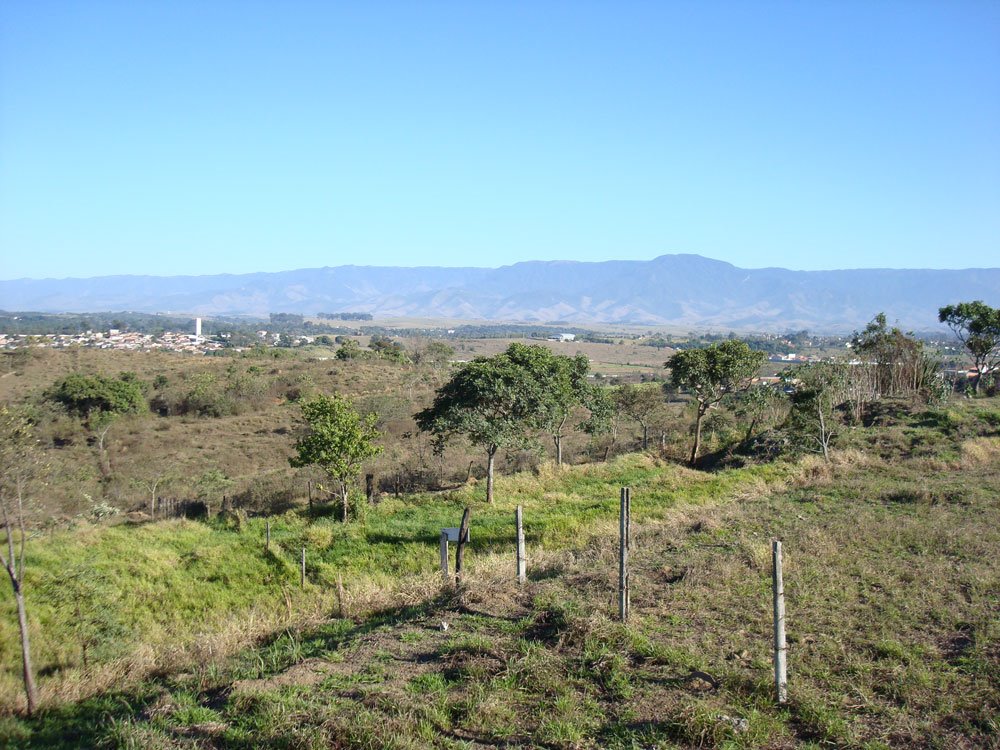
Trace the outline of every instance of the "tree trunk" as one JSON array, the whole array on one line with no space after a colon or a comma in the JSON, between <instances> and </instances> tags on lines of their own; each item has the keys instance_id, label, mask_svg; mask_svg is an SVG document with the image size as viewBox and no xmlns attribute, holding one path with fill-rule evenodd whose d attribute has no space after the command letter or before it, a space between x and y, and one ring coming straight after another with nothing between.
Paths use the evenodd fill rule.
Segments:
<instances>
[{"instance_id":1,"label":"tree trunk","mask_svg":"<svg viewBox=\"0 0 1000 750\"><path fill-rule=\"evenodd\" d=\"M494 461L497 448L492 446L488 451L487 474L487 503L492 505L494 496Z\"/></svg>"},{"instance_id":2,"label":"tree trunk","mask_svg":"<svg viewBox=\"0 0 1000 750\"><path fill-rule=\"evenodd\" d=\"M35 684L30 652L30 647L27 617L23 594L18 580L12 577L12 581L17 608L22 652L23 679L27 701L27 711L29 715L35 713L37 706L37 690Z\"/></svg>"},{"instance_id":3,"label":"tree trunk","mask_svg":"<svg viewBox=\"0 0 1000 750\"><path fill-rule=\"evenodd\" d=\"M103 478L108 479L111 474L111 469L105 446L106 431L98 435L98 448L99 468Z\"/></svg>"},{"instance_id":4,"label":"tree trunk","mask_svg":"<svg viewBox=\"0 0 1000 750\"><path fill-rule=\"evenodd\" d=\"M642 438L642 450L646 451L648 447L648 429L647 425L643 423L642 426L643 433Z\"/></svg>"},{"instance_id":5,"label":"tree trunk","mask_svg":"<svg viewBox=\"0 0 1000 750\"><path fill-rule=\"evenodd\" d=\"M555 445L557 466L562 466L562 431L568 418L568 414L564 414L553 435Z\"/></svg>"},{"instance_id":6,"label":"tree trunk","mask_svg":"<svg viewBox=\"0 0 1000 750\"><path fill-rule=\"evenodd\" d=\"M348 488L347 483L342 481L341 486L342 503L343 513L342 522L347 524L348 520L349 509L348 498Z\"/></svg>"},{"instance_id":7,"label":"tree trunk","mask_svg":"<svg viewBox=\"0 0 1000 750\"><path fill-rule=\"evenodd\" d=\"M825 462L829 462L829 453L828 451L829 437L826 430L825 420L823 411L822 403L820 399L818 407L818 413L820 428L821 446Z\"/></svg>"},{"instance_id":8,"label":"tree trunk","mask_svg":"<svg viewBox=\"0 0 1000 750\"><path fill-rule=\"evenodd\" d=\"M695 437L690 459L690 464L692 467L696 465L701 441L701 435L702 421L705 413L699 404L696 418Z\"/></svg>"}]
</instances>

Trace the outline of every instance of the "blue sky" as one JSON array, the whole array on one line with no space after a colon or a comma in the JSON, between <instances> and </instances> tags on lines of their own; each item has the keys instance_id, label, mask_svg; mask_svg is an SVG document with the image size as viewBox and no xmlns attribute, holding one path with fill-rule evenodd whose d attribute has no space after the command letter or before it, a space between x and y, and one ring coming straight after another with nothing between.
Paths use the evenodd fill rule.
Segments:
<instances>
[{"instance_id":1,"label":"blue sky","mask_svg":"<svg viewBox=\"0 0 1000 750\"><path fill-rule=\"evenodd\" d=\"M0 278L267 271L340 264L497 266L528 259L643 259L674 252L697 253L750 268L963 267L1000 265L1000 2L587 2L58 2L11 0L0 5Z\"/></svg>"}]
</instances>

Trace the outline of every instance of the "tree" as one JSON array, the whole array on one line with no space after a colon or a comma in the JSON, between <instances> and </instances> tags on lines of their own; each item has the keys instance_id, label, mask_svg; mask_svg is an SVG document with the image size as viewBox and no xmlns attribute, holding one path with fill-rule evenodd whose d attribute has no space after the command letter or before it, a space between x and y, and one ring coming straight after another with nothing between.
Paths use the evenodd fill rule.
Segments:
<instances>
[{"instance_id":1,"label":"tree","mask_svg":"<svg viewBox=\"0 0 1000 750\"><path fill-rule=\"evenodd\" d=\"M409 356L401 343L393 340L389 337L381 334L376 334L371 336L369 344L369 348L377 357L396 362L409 362Z\"/></svg>"},{"instance_id":2,"label":"tree","mask_svg":"<svg viewBox=\"0 0 1000 750\"><path fill-rule=\"evenodd\" d=\"M562 466L562 443L567 422L572 411L585 403L590 387L587 381L590 361L583 354L572 357L555 354L546 348L537 346L523 347L526 351L519 361L525 368L540 402L539 424L552 438L555 450L556 464Z\"/></svg>"},{"instance_id":3,"label":"tree","mask_svg":"<svg viewBox=\"0 0 1000 750\"><path fill-rule=\"evenodd\" d=\"M372 355L368 352L362 350L359 344L355 339L346 338L341 342L340 346L335 353L335 357L340 360L349 360L365 358Z\"/></svg>"},{"instance_id":4,"label":"tree","mask_svg":"<svg viewBox=\"0 0 1000 750\"><path fill-rule=\"evenodd\" d=\"M782 375L783 379L794 388L791 398L792 405L787 422L791 432L803 438L807 444L815 444L817 452L821 452L825 460L829 461L829 448L840 424L837 408L849 400L850 382L850 366L842 363L813 363L786 370Z\"/></svg>"},{"instance_id":5,"label":"tree","mask_svg":"<svg viewBox=\"0 0 1000 750\"><path fill-rule=\"evenodd\" d=\"M321 395L300 404L302 416L306 424L306 432L297 441L294 447L297 454L289 460L293 467L317 465L331 477L339 482L343 509L342 521L347 522L349 517L348 493L350 481L357 478L363 462L378 455L384 449L375 442L381 435L376 427L377 416L372 414L362 417L355 409L349 400L334 394L330 396Z\"/></svg>"},{"instance_id":6,"label":"tree","mask_svg":"<svg viewBox=\"0 0 1000 750\"><path fill-rule=\"evenodd\" d=\"M455 353L454 348L448 344L442 341L430 341L421 349L416 352L413 357L416 364L422 365L426 364L435 369L441 368L447 365Z\"/></svg>"},{"instance_id":7,"label":"tree","mask_svg":"<svg viewBox=\"0 0 1000 750\"><path fill-rule=\"evenodd\" d=\"M589 416L578 425L578 429L595 438L605 435L610 435L609 441L605 447L603 460L606 461L616 442L619 423L622 412L614 389L606 387L591 387L584 405L590 412Z\"/></svg>"},{"instance_id":8,"label":"tree","mask_svg":"<svg viewBox=\"0 0 1000 750\"><path fill-rule=\"evenodd\" d=\"M123 372L116 378L78 373L73 373L58 381L45 393L46 397L62 405L68 412L81 418L86 426L94 435L98 451L99 467L103 477L110 478L111 468L106 451L107 436L115 420L121 415L145 412L148 408L145 396L145 384L133 372Z\"/></svg>"},{"instance_id":9,"label":"tree","mask_svg":"<svg viewBox=\"0 0 1000 750\"><path fill-rule=\"evenodd\" d=\"M708 347L683 350L675 353L664 365L671 370L671 381L676 387L689 390L696 400L695 434L690 459L691 466L696 464L700 447L702 422L706 413L721 402L728 394L747 390L765 359L765 352L751 350L747 343L737 340L729 340Z\"/></svg>"},{"instance_id":10,"label":"tree","mask_svg":"<svg viewBox=\"0 0 1000 750\"><path fill-rule=\"evenodd\" d=\"M909 335L905 334L897 327L888 328L885 313L878 313L862 332L854 334L851 344L857 354L866 360L865 365L875 365L874 388L876 397L887 395L911 395L919 393L934 373L938 365L928 358L922 343Z\"/></svg>"},{"instance_id":11,"label":"tree","mask_svg":"<svg viewBox=\"0 0 1000 750\"><path fill-rule=\"evenodd\" d=\"M70 413L80 417L90 426L91 420L104 414L115 415L131 413L140 413L147 408L144 390L144 384L133 372L123 372L116 378L111 378L100 375L87 375L80 373L73 373L58 381L46 392L46 396L64 406Z\"/></svg>"},{"instance_id":12,"label":"tree","mask_svg":"<svg viewBox=\"0 0 1000 750\"><path fill-rule=\"evenodd\" d=\"M530 431L540 428L543 405L537 374L529 362L542 356L536 350L543 348L514 343L503 353L490 357L479 357L460 367L436 393L433 404L415 415L415 421L421 430L433 434L440 445L453 435L464 434L472 444L485 450L487 458L487 502L493 502L495 456L501 448L509 450L529 444L531 440Z\"/></svg>"},{"instance_id":13,"label":"tree","mask_svg":"<svg viewBox=\"0 0 1000 750\"><path fill-rule=\"evenodd\" d=\"M974 301L945 306L939 309L939 321L949 326L973 357L976 372L974 386L975 393L979 394L983 373L994 372L1000 364L1000 309L993 308L981 301Z\"/></svg>"},{"instance_id":14,"label":"tree","mask_svg":"<svg viewBox=\"0 0 1000 750\"><path fill-rule=\"evenodd\" d=\"M744 441L750 441L758 427L777 420L776 416L786 400L782 391L774 386L763 384L751 387L743 393L736 410L736 415L747 422L747 429L745 434Z\"/></svg>"},{"instance_id":15,"label":"tree","mask_svg":"<svg viewBox=\"0 0 1000 750\"><path fill-rule=\"evenodd\" d=\"M5 408L0 406L0 520L6 539L6 553L0 547L0 559L9 577L16 605L22 652L22 674L29 715L37 709L37 695L31 658L27 614L24 596L25 549L28 536L26 526L31 489L41 473L41 461L29 421Z\"/></svg>"},{"instance_id":16,"label":"tree","mask_svg":"<svg viewBox=\"0 0 1000 750\"><path fill-rule=\"evenodd\" d=\"M638 423L642 430L642 450L648 450L648 431L652 420L657 411L661 409L664 403L662 392L660 388L654 384L648 385L635 385L625 383L618 390L616 396L621 413Z\"/></svg>"}]
</instances>

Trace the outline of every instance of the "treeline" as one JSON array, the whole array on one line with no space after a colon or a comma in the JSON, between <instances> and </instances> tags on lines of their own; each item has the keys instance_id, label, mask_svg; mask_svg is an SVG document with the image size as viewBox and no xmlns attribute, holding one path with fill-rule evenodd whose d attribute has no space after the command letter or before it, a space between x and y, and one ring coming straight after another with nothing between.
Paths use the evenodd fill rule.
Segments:
<instances>
[{"instance_id":1,"label":"treeline","mask_svg":"<svg viewBox=\"0 0 1000 750\"><path fill-rule=\"evenodd\" d=\"M322 319L361 321L369 321L373 319L373 315L369 313L347 312L327 313L321 312L316 315Z\"/></svg>"}]
</instances>

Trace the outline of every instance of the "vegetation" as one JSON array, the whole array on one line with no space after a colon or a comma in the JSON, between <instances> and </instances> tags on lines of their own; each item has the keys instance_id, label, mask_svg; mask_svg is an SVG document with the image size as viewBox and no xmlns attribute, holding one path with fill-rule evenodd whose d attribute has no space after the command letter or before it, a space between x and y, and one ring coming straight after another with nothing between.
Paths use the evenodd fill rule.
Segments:
<instances>
[{"instance_id":1,"label":"vegetation","mask_svg":"<svg viewBox=\"0 0 1000 750\"><path fill-rule=\"evenodd\" d=\"M719 404L728 395L749 389L765 358L764 352L752 351L746 343L735 340L729 340L708 347L678 351L665 363L671 372L671 381L678 388L690 390L696 402L696 412L693 443L689 463L696 466L701 445L703 419L708 411Z\"/></svg>"},{"instance_id":2,"label":"vegetation","mask_svg":"<svg viewBox=\"0 0 1000 750\"><path fill-rule=\"evenodd\" d=\"M1000 364L1000 309L993 308L980 301L974 301L945 306L939 309L939 320L951 328L972 357L976 374L974 382L974 392L979 394L982 378L985 373L995 373Z\"/></svg>"},{"instance_id":3,"label":"vegetation","mask_svg":"<svg viewBox=\"0 0 1000 750\"><path fill-rule=\"evenodd\" d=\"M23 530L4 526L6 559L22 554L17 585L0 593L0 746L33 747L717 747L987 747L998 731L997 628L991 607L1000 588L997 565L1000 413L995 399L947 400L924 344L876 319L852 341L852 357L789 369L780 385L749 384L762 353L730 339L709 344L740 365L713 383L712 354L692 355L688 364L706 380L670 378L694 398L655 383L590 380L588 355L565 356L565 343L536 346L458 342L332 339L314 350L258 347L235 359L35 349L0 381L0 398L15 405L26 442L4 440L5 457L20 445L45 463L46 490L19 496L40 503ZM785 539L791 652L792 703L775 706L769 678L769 538ZM613 621L618 487L633 488L633 619L627 627ZM52 397L69 375L136 383L143 400L135 411L77 407ZM437 536L471 506L475 522L461 586L441 585ZM699 390L722 392L693 431L710 458L695 471L682 465ZM520 588L512 580L513 506L525 509L530 581ZM382 499L343 525L362 464L381 478ZM86 461L102 411L114 413L115 431L98 475ZM305 487L321 468L340 488L336 509L305 504ZM197 519L162 518L163 492L204 501ZM331 345L354 340L362 357L334 359ZM27 716L26 674L38 674L35 715ZM37 670L23 670L19 647L30 642ZM485 472L467 462L494 444ZM7 471L2 497L9 506L17 473ZM234 512L206 513L224 494ZM471 351L486 352L448 370L448 362ZM550 463L541 458L542 437L556 449Z\"/></svg>"},{"instance_id":4,"label":"vegetation","mask_svg":"<svg viewBox=\"0 0 1000 750\"><path fill-rule=\"evenodd\" d=\"M552 433L560 463L562 431L571 409L582 401L587 367L586 359L555 355L541 347L513 343L506 351L493 357L482 357L460 367L437 392L433 404L415 416L419 429L434 435L442 441L456 434L466 436L472 444L485 450L487 459L487 502L493 502L494 468L497 452L502 449L509 450L531 444L533 431L544 427Z\"/></svg>"},{"instance_id":5,"label":"vegetation","mask_svg":"<svg viewBox=\"0 0 1000 750\"><path fill-rule=\"evenodd\" d=\"M377 456L383 448L375 443L380 436L375 424L378 416L372 414L362 417L346 399L334 394L330 396L321 395L300 404L303 418L307 426L307 431L295 444L296 455L291 459L292 466L318 465L332 479L339 483L342 505L342 521L347 522L349 518L349 490L352 480L356 479L363 461Z\"/></svg>"},{"instance_id":6,"label":"vegetation","mask_svg":"<svg viewBox=\"0 0 1000 750\"><path fill-rule=\"evenodd\" d=\"M897 405L877 426L849 431L827 465L807 459L704 474L636 455L559 472L499 477L496 505L477 509L469 572L462 592L441 591L436 565L436 530L455 521L477 491L471 486L442 497L422 496L386 501L371 511L363 528L296 513L272 518L272 556L263 551L263 519L237 526L176 520L135 528L90 528L39 540L28 561L40 586L55 578L86 548L109 576L99 586L117 589L142 580L142 595L122 601L121 619L137 624L137 642L154 642L167 627L175 645L190 633L189 647L150 665L161 676L122 682L119 670L82 669L81 643L98 644L112 628L97 625L73 637L71 602L39 601L43 665L65 664L42 684L46 707L34 719L0 718L0 731L21 747L137 746L449 747L503 743L512 747L837 747L852 748L989 746L997 731L1000 688L995 679L1000 633L990 608L1000 586L993 548L997 545L1000 419L996 402L978 401L932 410ZM785 539L791 669L790 704L776 707L771 696L769 656L769 545L772 535ZM628 628L612 621L617 486L632 486L638 546L633 554L633 619ZM529 583L521 590L512 579L510 509L524 505L529 545ZM343 573L349 618L287 619L286 594L293 612L328 613L337 573ZM252 646L224 627L226 611L262 622ZM296 554L304 539L309 549L307 587L297 591ZM212 622L219 635L206 640L204 627ZM72 679L87 674L88 690Z\"/></svg>"},{"instance_id":7,"label":"vegetation","mask_svg":"<svg viewBox=\"0 0 1000 750\"><path fill-rule=\"evenodd\" d=\"M32 500L32 491L40 473L39 458L29 423L24 417L11 412L5 407L0 407L0 518L7 548L6 552L0 547L0 561L7 573L16 607L21 655L21 671L26 699L26 709L29 716L36 710L38 699L32 662L25 593L26 551L28 536L28 517Z\"/></svg>"}]
</instances>

